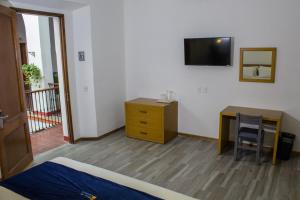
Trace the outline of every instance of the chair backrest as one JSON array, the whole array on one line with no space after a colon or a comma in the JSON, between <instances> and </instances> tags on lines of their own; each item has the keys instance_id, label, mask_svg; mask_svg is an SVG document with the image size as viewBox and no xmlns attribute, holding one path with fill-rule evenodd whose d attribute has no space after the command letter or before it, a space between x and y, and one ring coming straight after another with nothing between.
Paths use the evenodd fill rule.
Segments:
<instances>
[{"instance_id":1,"label":"chair backrest","mask_svg":"<svg viewBox=\"0 0 300 200\"><path fill-rule=\"evenodd\" d=\"M258 116L246 115L239 113L238 112L236 116L237 124L238 128L240 128L241 124L245 124L251 126L256 126L256 128L262 130L263 128L263 118L262 116Z\"/></svg>"}]
</instances>

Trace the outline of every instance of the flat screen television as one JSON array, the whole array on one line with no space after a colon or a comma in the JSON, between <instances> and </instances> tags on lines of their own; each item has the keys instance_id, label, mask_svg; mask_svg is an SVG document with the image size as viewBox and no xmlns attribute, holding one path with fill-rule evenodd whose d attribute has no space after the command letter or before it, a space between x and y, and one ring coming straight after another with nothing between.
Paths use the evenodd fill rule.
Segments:
<instances>
[{"instance_id":1,"label":"flat screen television","mask_svg":"<svg viewBox=\"0 0 300 200\"><path fill-rule=\"evenodd\" d=\"M230 37L217 37L213 38L192 38L186 39L184 40L185 50L185 65L192 65L215 66L231 66L232 64L232 38Z\"/></svg>"}]
</instances>

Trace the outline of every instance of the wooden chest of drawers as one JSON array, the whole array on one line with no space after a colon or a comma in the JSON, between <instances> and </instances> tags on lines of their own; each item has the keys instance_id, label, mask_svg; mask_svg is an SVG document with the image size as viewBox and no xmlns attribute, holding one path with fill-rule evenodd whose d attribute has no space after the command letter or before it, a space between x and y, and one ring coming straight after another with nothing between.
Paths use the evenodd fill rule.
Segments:
<instances>
[{"instance_id":1,"label":"wooden chest of drawers","mask_svg":"<svg viewBox=\"0 0 300 200\"><path fill-rule=\"evenodd\" d=\"M162 144L166 143L178 135L178 102L166 103L157 103L155 99L139 98L131 101L125 102L126 128L126 135L133 138L145 140L153 142L162 143Z\"/></svg>"}]
</instances>

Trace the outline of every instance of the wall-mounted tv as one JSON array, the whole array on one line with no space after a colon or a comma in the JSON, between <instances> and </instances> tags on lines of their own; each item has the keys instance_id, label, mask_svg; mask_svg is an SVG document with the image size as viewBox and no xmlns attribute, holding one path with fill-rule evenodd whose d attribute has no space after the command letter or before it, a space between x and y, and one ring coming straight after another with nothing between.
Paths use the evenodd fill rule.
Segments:
<instances>
[{"instance_id":1,"label":"wall-mounted tv","mask_svg":"<svg viewBox=\"0 0 300 200\"><path fill-rule=\"evenodd\" d=\"M230 37L216 37L212 38L192 38L186 39L184 40L185 50L185 65L192 65L215 66L231 66L232 64L232 38Z\"/></svg>"}]
</instances>

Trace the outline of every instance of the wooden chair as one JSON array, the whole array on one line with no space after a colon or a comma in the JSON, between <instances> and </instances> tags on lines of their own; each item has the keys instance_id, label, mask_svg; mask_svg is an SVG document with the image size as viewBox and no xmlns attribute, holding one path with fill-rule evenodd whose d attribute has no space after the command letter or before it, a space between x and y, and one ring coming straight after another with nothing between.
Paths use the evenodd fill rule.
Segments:
<instances>
[{"instance_id":1,"label":"wooden chair","mask_svg":"<svg viewBox=\"0 0 300 200\"><path fill-rule=\"evenodd\" d=\"M234 158L237 162L238 158L239 150L247 149L256 151L256 161L259 165L260 164L263 151L264 134L263 125L262 120L263 122L263 117L261 116L253 116L245 115L238 113L237 112L236 121L235 141L234 150ZM257 143L255 148L244 147L243 142L245 141L253 143Z\"/></svg>"}]
</instances>

